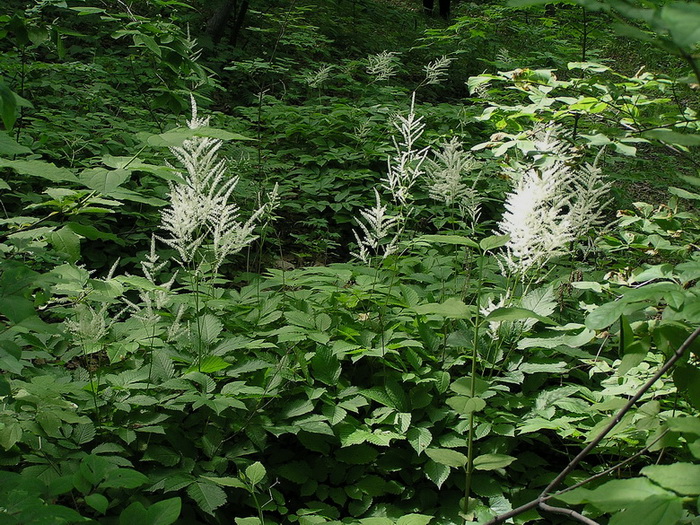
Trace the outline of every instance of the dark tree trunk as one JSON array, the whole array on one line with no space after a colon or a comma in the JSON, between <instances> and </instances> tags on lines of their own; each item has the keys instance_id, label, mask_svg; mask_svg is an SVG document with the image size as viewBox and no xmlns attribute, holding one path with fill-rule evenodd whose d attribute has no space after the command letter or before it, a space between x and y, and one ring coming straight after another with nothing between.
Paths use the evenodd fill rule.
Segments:
<instances>
[{"instance_id":1,"label":"dark tree trunk","mask_svg":"<svg viewBox=\"0 0 700 525\"><path fill-rule=\"evenodd\" d=\"M232 31L230 42L235 46L248 10L249 4L249 0L225 0L214 12L207 25L207 32L210 36L214 44L219 43L225 32L230 20L233 15Z\"/></svg>"},{"instance_id":2,"label":"dark tree trunk","mask_svg":"<svg viewBox=\"0 0 700 525\"><path fill-rule=\"evenodd\" d=\"M445 18L449 18L450 14L450 0L438 0L439 6L439 13L441 17ZM424 12L429 15L433 14L434 4L434 0L423 0L423 4Z\"/></svg>"}]
</instances>

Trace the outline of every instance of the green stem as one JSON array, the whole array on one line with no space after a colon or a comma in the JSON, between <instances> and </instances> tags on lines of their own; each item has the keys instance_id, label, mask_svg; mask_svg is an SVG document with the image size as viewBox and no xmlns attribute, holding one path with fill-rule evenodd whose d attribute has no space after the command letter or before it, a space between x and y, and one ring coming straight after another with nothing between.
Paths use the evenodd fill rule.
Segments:
<instances>
[{"instance_id":1,"label":"green stem","mask_svg":"<svg viewBox=\"0 0 700 525\"><path fill-rule=\"evenodd\" d=\"M476 390L476 374L477 350L479 342L479 329L482 321L478 303L481 290L483 283L483 271L484 261L486 257L484 251L480 255L477 278L478 277L476 298L477 306L475 315L474 334L472 353L471 373L470 384L470 398L474 398ZM467 463L465 467L465 476L464 504L465 524L467 519L466 517L469 507L472 480L474 455L473 451L474 431L474 412L472 411L469 415L468 448Z\"/></svg>"}]
</instances>

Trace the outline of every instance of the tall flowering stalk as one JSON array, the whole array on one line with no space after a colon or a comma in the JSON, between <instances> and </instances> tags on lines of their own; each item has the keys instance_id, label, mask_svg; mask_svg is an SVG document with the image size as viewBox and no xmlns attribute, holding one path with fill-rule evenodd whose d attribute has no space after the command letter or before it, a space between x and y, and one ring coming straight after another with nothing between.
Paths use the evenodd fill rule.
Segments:
<instances>
[{"instance_id":1,"label":"tall flowering stalk","mask_svg":"<svg viewBox=\"0 0 700 525\"><path fill-rule=\"evenodd\" d=\"M212 269L216 272L227 256L237 253L255 239L254 229L261 217L273 207L277 197L276 187L267 204L261 206L245 221L239 220L240 207L230 200L239 181L239 177L229 175L226 161L219 158L218 151L222 144L221 140L203 136L195 136L184 141L182 146L170 148L173 154L184 168L185 173L179 173L181 180L170 184L170 206L162 212L162 228L169 236L158 238L176 250L183 266L194 266L199 269L204 261L202 250L205 246L210 249ZM208 127L210 117L198 118L196 103L193 96L191 100L192 115L187 122L188 129L195 130Z\"/></svg>"},{"instance_id":2,"label":"tall flowering stalk","mask_svg":"<svg viewBox=\"0 0 700 525\"><path fill-rule=\"evenodd\" d=\"M594 163L574 167L574 149L556 137L556 128L551 128L535 134L533 142L537 151L534 156L537 163L526 167L517 166L507 172L514 181L514 189L506 196L505 212L498 226L498 232L510 236L504 261L507 267L522 276L533 269L542 268L550 259L569 253L571 243L600 221L610 185L604 181L598 165L599 155Z\"/></svg>"}]
</instances>

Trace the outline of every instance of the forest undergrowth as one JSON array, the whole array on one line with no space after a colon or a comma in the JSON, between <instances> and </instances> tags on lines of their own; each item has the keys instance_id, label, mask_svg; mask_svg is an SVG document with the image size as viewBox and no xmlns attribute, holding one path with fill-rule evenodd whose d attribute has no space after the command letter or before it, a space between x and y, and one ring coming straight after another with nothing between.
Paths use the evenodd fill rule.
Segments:
<instances>
[{"instance_id":1,"label":"forest undergrowth","mask_svg":"<svg viewBox=\"0 0 700 525\"><path fill-rule=\"evenodd\" d=\"M700 345L698 118L700 7L679 1L640 5L619 1L456 3L449 21L425 16L420 7L369 0L234 2L222 35L210 29L226 2L151 0L145 2L11 1L0 17L0 522L7 525L92 523L122 525L339 523L373 525L556 523L655 525L700 524Z\"/></svg>"}]
</instances>

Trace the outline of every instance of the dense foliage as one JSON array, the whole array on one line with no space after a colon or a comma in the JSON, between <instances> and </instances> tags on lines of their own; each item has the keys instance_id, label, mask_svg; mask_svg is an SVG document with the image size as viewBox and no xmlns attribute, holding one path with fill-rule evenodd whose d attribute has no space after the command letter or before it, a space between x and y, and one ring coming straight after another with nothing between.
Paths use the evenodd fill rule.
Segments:
<instances>
[{"instance_id":1,"label":"dense foliage","mask_svg":"<svg viewBox=\"0 0 700 525\"><path fill-rule=\"evenodd\" d=\"M700 9L696 3L576 0L539 6L537 1L453 3L449 20L424 12L421 2L368 0L151 0L145 1L7 0L0 16L0 468L0 521L4 524L317 524L579 523L621 525L700 523L700 285L698 199Z\"/></svg>"}]
</instances>

